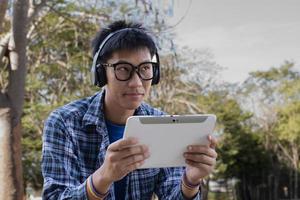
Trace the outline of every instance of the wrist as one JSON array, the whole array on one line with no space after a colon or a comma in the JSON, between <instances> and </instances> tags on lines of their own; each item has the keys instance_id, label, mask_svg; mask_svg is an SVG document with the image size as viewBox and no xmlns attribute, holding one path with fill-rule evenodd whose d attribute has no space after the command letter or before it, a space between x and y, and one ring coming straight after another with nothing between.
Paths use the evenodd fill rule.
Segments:
<instances>
[{"instance_id":1,"label":"wrist","mask_svg":"<svg viewBox=\"0 0 300 200\"><path fill-rule=\"evenodd\" d=\"M195 184L190 182L187 178L186 172L184 172L181 182L181 188L183 195L186 199L192 199L199 193L200 189L200 182Z\"/></svg>"},{"instance_id":2,"label":"wrist","mask_svg":"<svg viewBox=\"0 0 300 200\"><path fill-rule=\"evenodd\" d=\"M188 176L190 175L185 172L187 171L184 171L183 178L183 180L186 184L187 185L191 187L199 187L202 181L201 177L200 179L193 179L195 178Z\"/></svg>"},{"instance_id":3,"label":"wrist","mask_svg":"<svg viewBox=\"0 0 300 200\"><path fill-rule=\"evenodd\" d=\"M93 184L96 189L101 193L106 193L109 189L113 182L110 178L111 177L106 177L105 174L106 174L101 167L95 173L91 175L93 179Z\"/></svg>"},{"instance_id":4,"label":"wrist","mask_svg":"<svg viewBox=\"0 0 300 200\"><path fill-rule=\"evenodd\" d=\"M86 183L87 191L89 199L94 200L102 200L108 195L109 191L107 191L104 193L98 191L95 186L93 182L93 174L91 174L87 180L87 185Z\"/></svg>"}]
</instances>

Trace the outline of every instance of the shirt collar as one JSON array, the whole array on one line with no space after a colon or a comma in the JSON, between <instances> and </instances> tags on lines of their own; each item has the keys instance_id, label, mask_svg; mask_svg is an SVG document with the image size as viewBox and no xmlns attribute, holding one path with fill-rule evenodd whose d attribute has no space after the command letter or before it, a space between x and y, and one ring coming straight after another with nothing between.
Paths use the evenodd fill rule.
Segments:
<instances>
[{"instance_id":1,"label":"shirt collar","mask_svg":"<svg viewBox=\"0 0 300 200\"><path fill-rule=\"evenodd\" d=\"M105 91L103 88L103 90L95 94L95 95L91 97L91 101L87 111L83 117L83 125L86 126L92 125L96 125L100 124L105 121L104 112L104 103ZM144 102L142 102L142 104L135 110L134 115L147 115L147 109Z\"/></svg>"},{"instance_id":2,"label":"shirt collar","mask_svg":"<svg viewBox=\"0 0 300 200\"><path fill-rule=\"evenodd\" d=\"M105 90L102 90L91 97L91 100L87 110L83 117L83 125L87 126L91 125L95 125L99 124L100 121L104 121L104 104Z\"/></svg>"}]
</instances>

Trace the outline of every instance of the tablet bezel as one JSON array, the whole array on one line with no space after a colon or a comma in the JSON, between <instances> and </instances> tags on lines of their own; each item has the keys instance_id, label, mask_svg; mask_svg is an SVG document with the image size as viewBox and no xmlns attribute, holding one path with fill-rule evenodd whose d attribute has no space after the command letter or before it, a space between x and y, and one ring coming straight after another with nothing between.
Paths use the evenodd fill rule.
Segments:
<instances>
[{"instance_id":1,"label":"tablet bezel","mask_svg":"<svg viewBox=\"0 0 300 200\"><path fill-rule=\"evenodd\" d=\"M183 156L183 154L187 146L194 144L208 145L208 135L213 134L216 122L216 116L212 114L198 114L196 115L173 115L151 116L130 116L127 120L124 132L123 138L134 137L138 138L140 143L149 146L150 156L140 168L150 168L173 167L185 166L185 162Z\"/></svg>"}]
</instances>

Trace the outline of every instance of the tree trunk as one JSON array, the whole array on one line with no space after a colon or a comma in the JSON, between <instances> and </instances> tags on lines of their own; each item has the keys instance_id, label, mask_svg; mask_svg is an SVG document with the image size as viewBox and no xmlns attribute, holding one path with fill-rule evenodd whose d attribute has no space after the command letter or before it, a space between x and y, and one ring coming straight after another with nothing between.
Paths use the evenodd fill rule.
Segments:
<instances>
[{"instance_id":1,"label":"tree trunk","mask_svg":"<svg viewBox=\"0 0 300 200\"><path fill-rule=\"evenodd\" d=\"M12 33L7 49L9 56L10 67L9 71L8 86L5 92L1 90L0 97L0 142L0 183L2 183L0 189L0 200L19 200L23 199L23 184L22 171L21 148L21 117L24 99L25 87L26 63L27 63L26 54L26 44L27 46L26 37L27 19L29 3L28 0L15 0L13 4Z\"/></svg>"},{"instance_id":2,"label":"tree trunk","mask_svg":"<svg viewBox=\"0 0 300 200\"><path fill-rule=\"evenodd\" d=\"M293 184L293 170L289 170L289 197L292 198L293 198L293 189L294 191Z\"/></svg>"},{"instance_id":3,"label":"tree trunk","mask_svg":"<svg viewBox=\"0 0 300 200\"><path fill-rule=\"evenodd\" d=\"M298 146L296 144L292 144L293 160L293 166L294 170L293 168L294 174L294 199L298 199L298 172L299 168L298 170L299 157Z\"/></svg>"},{"instance_id":4,"label":"tree trunk","mask_svg":"<svg viewBox=\"0 0 300 200\"><path fill-rule=\"evenodd\" d=\"M298 199L298 171L296 168L294 171L295 175L294 176L295 180L294 185L294 199Z\"/></svg>"},{"instance_id":5,"label":"tree trunk","mask_svg":"<svg viewBox=\"0 0 300 200\"><path fill-rule=\"evenodd\" d=\"M20 129L20 122L16 126L12 126L12 118L13 114L11 109L6 107L7 108L0 108L0 157L1 161L0 166L0 181L6 184L0 184L0 200L18 200L23 198L23 181L22 172L21 153L20 142L21 144ZM3 104L3 101L0 102Z\"/></svg>"},{"instance_id":6,"label":"tree trunk","mask_svg":"<svg viewBox=\"0 0 300 200\"><path fill-rule=\"evenodd\" d=\"M208 200L209 187L209 183L210 179L208 177L207 180L202 182L200 188L201 186L201 200Z\"/></svg>"}]
</instances>

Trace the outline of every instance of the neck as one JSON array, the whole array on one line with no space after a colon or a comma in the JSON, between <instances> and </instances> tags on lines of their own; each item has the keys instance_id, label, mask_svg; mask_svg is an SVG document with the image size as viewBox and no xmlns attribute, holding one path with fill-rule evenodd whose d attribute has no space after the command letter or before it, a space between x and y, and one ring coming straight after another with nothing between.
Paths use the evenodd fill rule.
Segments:
<instances>
[{"instance_id":1,"label":"neck","mask_svg":"<svg viewBox=\"0 0 300 200\"><path fill-rule=\"evenodd\" d=\"M126 110L122 109L119 107L113 104L113 102L110 102L105 100L104 107L104 111L106 120L108 120L113 123L122 125L126 124L126 122L127 118L133 115L135 111L136 110Z\"/></svg>"}]
</instances>

